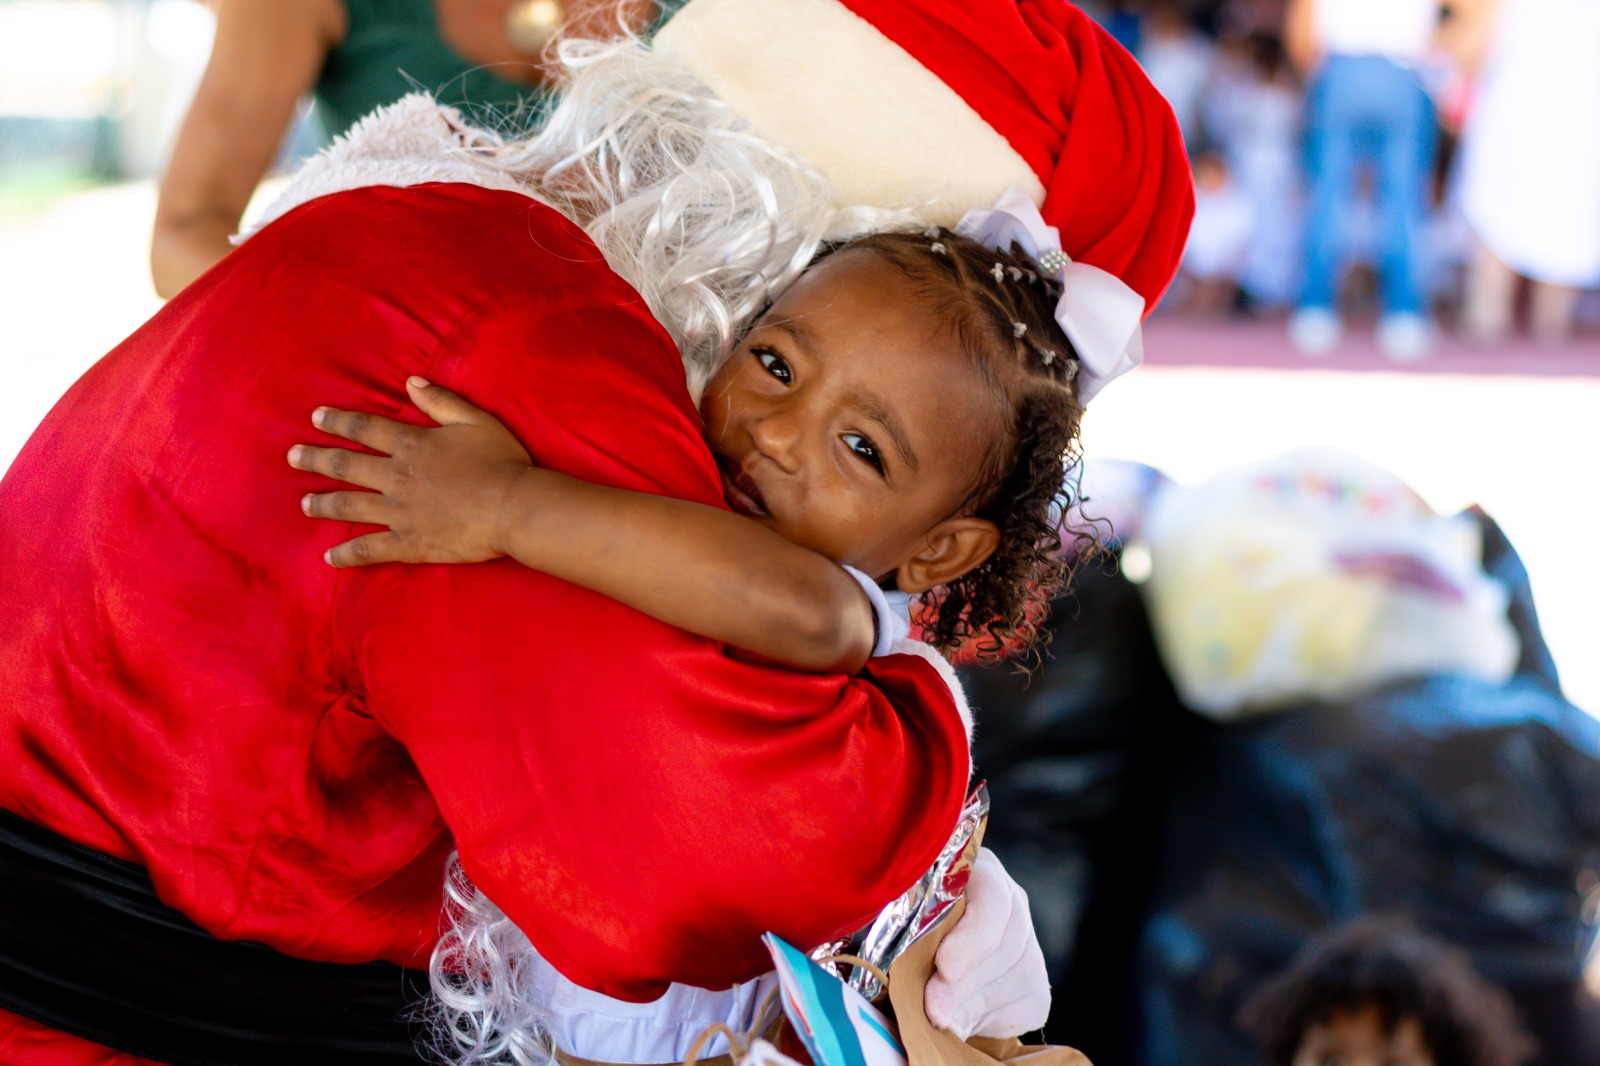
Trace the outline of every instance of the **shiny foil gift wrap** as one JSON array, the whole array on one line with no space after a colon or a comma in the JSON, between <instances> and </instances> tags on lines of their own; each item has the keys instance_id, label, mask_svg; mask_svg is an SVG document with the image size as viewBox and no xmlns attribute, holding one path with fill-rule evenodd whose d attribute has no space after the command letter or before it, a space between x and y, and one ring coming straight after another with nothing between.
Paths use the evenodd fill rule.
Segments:
<instances>
[{"instance_id":1,"label":"shiny foil gift wrap","mask_svg":"<svg viewBox=\"0 0 1600 1066\"><path fill-rule=\"evenodd\" d=\"M928 932L944 917L961 897L970 878L990 808L986 784L980 782L965 804L954 832L931 868L904 894L885 907L860 938L851 952L887 973L893 961ZM869 1000L877 998L883 991L880 981L867 968L856 967L847 982Z\"/></svg>"}]
</instances>

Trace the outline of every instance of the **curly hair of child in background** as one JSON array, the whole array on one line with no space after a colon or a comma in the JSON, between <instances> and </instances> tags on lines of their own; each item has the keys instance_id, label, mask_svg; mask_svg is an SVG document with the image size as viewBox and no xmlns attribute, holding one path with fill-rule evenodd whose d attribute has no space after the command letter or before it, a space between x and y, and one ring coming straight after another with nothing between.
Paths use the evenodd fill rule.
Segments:
<instances>
[{"instance_id":1,"label":"curly hair of child in background","mask_svg":"<svg viewBox=\"0 0 1600 1066\"><path fill-rule=\"evenodd\" d=\"M1269 1066L1472 1066L1520 1066L1533 1056L1537 1045L1522 1029L1509 996L1477 974L1466 954L1426 935L1400 919L1369 916L1329 930L1307 943L1288 968L1258 989L1241 1009L1240 1024L1255 1038Z\"/></svg>"}]
</instances>

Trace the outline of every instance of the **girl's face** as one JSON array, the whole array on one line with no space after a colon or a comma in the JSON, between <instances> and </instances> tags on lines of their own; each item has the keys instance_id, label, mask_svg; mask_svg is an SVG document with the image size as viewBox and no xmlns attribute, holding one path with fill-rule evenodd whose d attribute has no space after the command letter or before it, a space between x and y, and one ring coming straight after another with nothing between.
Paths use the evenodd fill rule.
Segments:
<instances>
[{"instance_id":1,"label":"girl's face","mask_svg":"<svg viewBox=\"0 0 1600 1066\"><path fill-rule=\"evenodd\" d=\"M1001 441L1006 423L1003 398L919 297L902 271L869 253L844 250L804 274L760 320L710 383L701 404L706 438L722 470L725 499L733 509L766 524L787 539L878 578L895 571L903 590L913 593L953 579L986 559L998 538L991 523L958 514L975 488L984 462ZM945 575L946 562L962 568Z\"/></svg>"},{"instance_id":2,"label":"girl's face","mask_svg":"<svg viewBox=\"0 0 1600 1066\"><path fill-rule=\"evenodd\" d=\"M1425 1042L1421 1025L1415 1017L1402 1017L1389 1032L1384 1030L1382 1013L1376 1005L1369 1004L1359 1009L1335 1012L1323 1022L1307 1027L1291 1066L1435 1066L1435 1061Z\"/></svg>"}]
</instances>

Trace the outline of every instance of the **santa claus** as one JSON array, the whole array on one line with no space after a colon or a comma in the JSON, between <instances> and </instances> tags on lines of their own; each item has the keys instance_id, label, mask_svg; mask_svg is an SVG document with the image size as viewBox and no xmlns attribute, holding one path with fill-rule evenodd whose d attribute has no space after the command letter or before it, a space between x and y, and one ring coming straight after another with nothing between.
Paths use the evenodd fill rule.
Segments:
<instances>
[{"instance_id":1,"label":"santa claus","mask_svg":"<svg viewBox=\"0 0 1600 1066\"><path fill-rule=\"evenodd\" d=\"M910 219L944 223L1020 184L1060 231L1066 253L1114 273L1153 305L1175 269L1193 200L1172 115L1126 53L1060 0L694 0L649 47L568 44L573 78L546 130L526 142L496 139L421 98L370 118L304 173L257 233L81 378L40 427L0 485L0 887L8 904L0 958L0 1059L33 1062L399 1061L415 1056L402 1011L432 954L447 1040L462 1058L513 1057L549 1048L626 1063L676 1061L708 1021L748 1022L760 997L764 931L810 947L858 927L922 874L948 837L969 784L968 714L947 666L911 644L851 677L779 670L513 563L334 571L320 557L350 529L301 519L295 501L327 482L282 465L317 402L414 419L399 384L418 373L496 411L541 465L596 482L716 504L721 484L691 399L742 323L798 273L824 239ZM1018 894L987 864L978 889L1006 948L974 967L956 950L929 995L937 1019L965 1032L1018 1033L1041 1021L1042 971ZM441 944L441 872L454 851L455 927Z\"/></svg>"}]
</instances>

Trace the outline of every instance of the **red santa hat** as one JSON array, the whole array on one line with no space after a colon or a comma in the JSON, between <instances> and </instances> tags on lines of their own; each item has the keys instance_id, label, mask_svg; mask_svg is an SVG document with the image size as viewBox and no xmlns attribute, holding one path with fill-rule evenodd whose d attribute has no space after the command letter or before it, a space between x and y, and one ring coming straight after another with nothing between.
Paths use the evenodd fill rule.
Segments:
<instances>
[{"instance_id":1,"label":"red santa hat","mask_svg":"<svg viewBox=\"0 0 1600 1066\"><path fill-rule=\"evenodd\" d=\"M693 0L658 33L656 47L679 58L761 134L821 167L844 202L910 208L931 224L952 225L969 209L992 206L1010 186L1019 186L1059 232L1066 255L1116 275L1153 308L1177 269L1195 203L1188 164L1173 112L1131 56L1083 12L1062 0Z\"/></svg>"}]
</instances>

